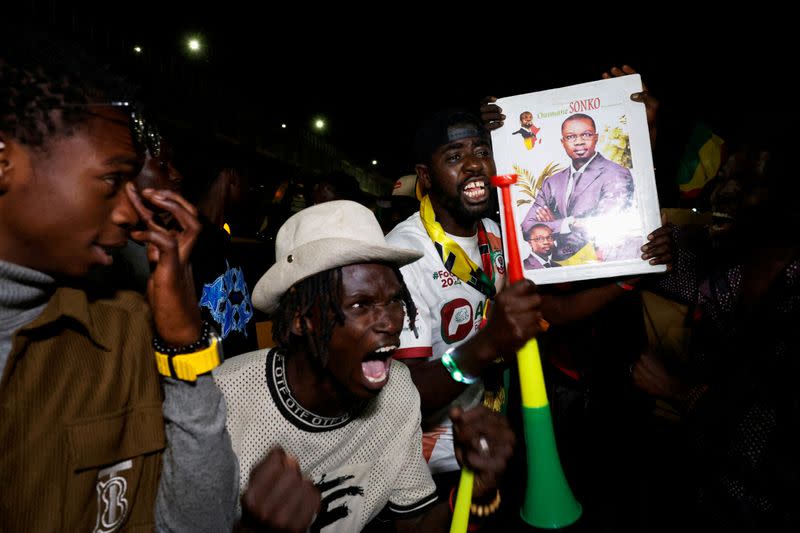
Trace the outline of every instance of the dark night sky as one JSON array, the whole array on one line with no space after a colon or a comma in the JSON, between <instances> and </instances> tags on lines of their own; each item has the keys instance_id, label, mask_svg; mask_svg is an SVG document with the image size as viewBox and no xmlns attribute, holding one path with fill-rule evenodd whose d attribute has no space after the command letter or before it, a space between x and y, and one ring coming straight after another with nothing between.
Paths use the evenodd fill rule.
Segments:
<instances>
[{"instance_id":1,"label":"dark night sky","mask_svg":"<svg viewBox=\"0 0 800 533\"><path fill-rule=\"evenodd\" d=\"M635 21L594 22L595 30L570 28L565 16L537 19L533 12L505 12L516 27L503 27L501 9L467 11L466 5L448 4L441 9L458 10L460 14L429 16L430 4L377 11L363 8L357 18L352 15L353 7L341 4L322 10L305 4L291 14L287 5L270 3L245 8L235 2L187 3L141 1L134 4L86 3L66 7L48 0L26 6L45 24L63 31L90 25L101 33L108 30L112 40L140 45L198 77L205 87L215 86L218 96L193 102L200 117L206 106L262 124L265 131L272 131L285 121L292 127L308 127L313 116L324 115L330 125L325 137L362 165L375 158L380 161L379 171L390 179L411 171L410 144L416 125L433 111L448 105L476 106L483 95L506 96L595 80L609 66L627 63L636 67L662 103L658 146L668 164L679 156L691 125L700 118L724 130L758 110L776 110L776 96L785 95L786 51L791 51L791 34L781 34L766 15L749 17L738 24L712 17L707 20L684 16L678 21L656 20L662 29L638 27ZM206 47L202 58L188 57L182 50L187 35L200 34ZM155 86L152 80L145 82L152 101L181 95L181 87ZM765 27L772 35L756 36L750 28ZM136 60L126 56L121 63Z\"/></svg>"}]
</instances>

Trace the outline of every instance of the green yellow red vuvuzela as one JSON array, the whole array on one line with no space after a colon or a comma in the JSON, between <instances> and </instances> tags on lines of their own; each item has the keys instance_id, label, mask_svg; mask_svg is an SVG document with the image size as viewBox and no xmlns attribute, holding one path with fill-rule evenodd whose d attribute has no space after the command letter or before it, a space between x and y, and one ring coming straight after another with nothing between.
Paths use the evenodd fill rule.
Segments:
<instances>
[{"instance_id":1,"label":"green yellow red vuvuzela","mask_svg":"<svg viewBox=\"0 0 800 533\"><path fill-rule=\"evenodd\" d=\"M528 471L527 485L521 516L526 523L539 528L556 529L568 526L580 518L582 511L581 506L574 497L563 473L556 446L548 400L546 392L537 339L531 339L517 354L521 389L523 422L525 436ZM503 199L503 234L508 256L506 261L509 279L512 283L523 279L522 266L517 241L515 220L509 187L517 182L517 175L512 174L492 177L492 184L500 189ZM450 533L463 533L467 531L472 488L473 473L463 468Z\"/></svg>"}]
</instances>

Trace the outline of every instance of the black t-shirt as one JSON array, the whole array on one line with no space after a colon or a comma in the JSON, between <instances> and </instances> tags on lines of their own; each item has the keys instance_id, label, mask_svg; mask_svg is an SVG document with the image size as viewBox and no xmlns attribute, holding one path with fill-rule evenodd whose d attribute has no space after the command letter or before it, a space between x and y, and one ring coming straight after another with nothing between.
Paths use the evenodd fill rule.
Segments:
<instances>
[{"instance_id":1,"label":"black t-shirt","mask_svg":"<svg viewBox=\"0 0 800 533\"><path fill-rule=\"evenodd\" d=\"M231 239L228 233L201 217L203 227L193 250L191 260L196 292L204 319L212 323L223 340L224 356L228 358L257 349L257 342L254 315L250 292L242 268L233 261L231 250Z\"/></svg>"}]
</instances>

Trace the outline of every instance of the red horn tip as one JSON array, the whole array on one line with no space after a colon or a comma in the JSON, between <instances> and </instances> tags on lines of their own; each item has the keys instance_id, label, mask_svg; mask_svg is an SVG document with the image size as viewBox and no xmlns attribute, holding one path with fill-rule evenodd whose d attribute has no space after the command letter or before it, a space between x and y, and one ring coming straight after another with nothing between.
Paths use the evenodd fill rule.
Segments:
<instances>
[{"instance_id":1,"label":"red horn tip","mask_svg":"<svg viewBox=\"0 0 800 533\"><path fill-rule=\"evenodd\" d=\"M517 182L518 174L507 174L505 175L501 175L495 176L491 178L491 182L493 186L500 187L509 186L514 184Z\"/></svg>"}]
</instances>

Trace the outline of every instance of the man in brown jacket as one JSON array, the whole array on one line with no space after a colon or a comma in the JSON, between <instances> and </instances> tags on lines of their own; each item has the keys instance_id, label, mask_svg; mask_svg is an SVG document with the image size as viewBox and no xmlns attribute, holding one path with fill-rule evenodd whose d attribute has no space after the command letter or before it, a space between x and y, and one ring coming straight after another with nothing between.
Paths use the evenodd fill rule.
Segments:
<instances>
[{"instance_id":1,"label":"man in brown jacket","mask_svg":"<svg viewBox=\"0 0 800 533\"><path fill-rule=\"evenodd\" d=\"M210 376L201 376L193 383L160 378L154 361L153 336L168 350L188 346L190 352L206 343L187 261L199 228L194 207L172 191L146 190L138 193L130 182L141 169L144 149L157 149L158 137L133 112L115 81L75 49L30 35L0 47L0 133L0 405L0 531L86 531L103 532L141 530L223 531L230 528L236 500L237 467L224 426L225 403ZM149 305L133 293L98 295L84 286L90 268L112 263L111 250L124 245L129 235L148 243L148 256L154 266L148 285ZM143 199L156 208L173 214L181 228L170 231L157 225Z\"/></svg>"}]
</instances>

